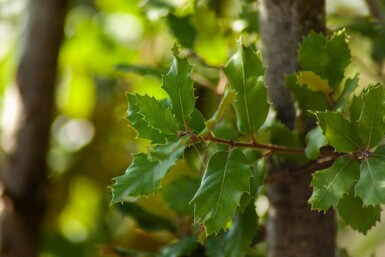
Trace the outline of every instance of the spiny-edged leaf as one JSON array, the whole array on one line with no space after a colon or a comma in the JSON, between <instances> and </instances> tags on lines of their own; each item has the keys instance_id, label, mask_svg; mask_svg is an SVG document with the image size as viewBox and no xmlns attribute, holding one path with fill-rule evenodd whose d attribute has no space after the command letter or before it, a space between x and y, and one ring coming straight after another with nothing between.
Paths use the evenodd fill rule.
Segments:
<instances>
[{"instance_id":1,"label":"spiny-edged leaf","mask_svg":"<svg viewBox=\"0 0 385 257\"><path fill-rule=\"evenodd\" d=\"M140 95L136 95L137 101L137 106L140 110L140 114L142 114L145 120L150 126L164 134L171 135L176 135L179 129L179 126L177 121L173 115L168 108L164 108L155 98L147 95L142 96Z\"/></svg>"},{"instance_id":2,"label":"spiny-edged leaf","mask_svg":"<svg viewBox=\"0 0 385 257\"><path fill-rule=\"evenodd\" d=\"M239 131L243 134L247 134L258 130L264 122L267 116L270 106L267 101L267 89L264 85L263 81L264 69L259 54L255 53L250 47L246 47L242 45L241 41L238 41L238 51L230 60L224 69L224 71L229 81L229 87L237 92L236 101L234 105L237 116L237 126Z\"/></svg>"},{"instance_id":3,"label":"spiny-edged leaf","mask_svg":"<svg viewBox=\"0 0 385 257\"><path fill-rule=\"evenodd\" d=\"M385 162L375 158L371 158L361 163L360 168L360 177L356 185L355 190L355 194L363 200L364 206L369 205L374 205L381 204L385 203Z\"/></svg>"},{"instance_id":4,"label":"spiny-edged leaf","mask_svg":"<svg viewBox=\"0 0 385 257\"><path fill-rule=\"evenodd\" d=\"M182 59L176 56L168 73L163 76L163 87L170 97L172 105L172 111L179 123L183 126L187 126L188 122L189 122L191 113L193 112L196 99L194 95L193 80L190 79L191 69L192 71L192 66L188 63L187 59Z\"/></svg>"},{"instance_id":5,"label":"spiny-edged leaf","mask_svg":"<svg viewBox=\"0 0 385 257\"><path fill-rule=\"evenodd\" d=\"M175 150L179 148L183 145L188 141L188 136L185 136L176 141L171 142L166 144L159 145L155 145L154 147L149 146L148 149L149 154L148 157L152 160L156 160L161 161L169 159L170 153L174 152Z\"/></svg>"},{"instance_id":6,"label":"spiny-edged leaf","mask_svg":"<svg viewBox=\"0 0 385 257\"><path fill-rule=\"evenodd\" d=\"M335 108L338 111L343 111L348 105L349 101L349 97L352 92L357 88L359 80L359 74L356 74L353 78L349 78L345 81L345 85L342 93L339 97L336 103Z\"/></svg>"},{"instance_id":7,"label":"spiny-edged leaf","mask_svg":"<svg viewBox=\"0 0 385 257\"><path fill-rule=\"evenodd\" d=\"M380 145L380 147L379 145L373 153L372 152L372 157L380 160L384 162L385 162L385 145Z\"/></svg>"},{"instance_id":8,"label":"spiny-edged leaf","mask_svg":"<svg viewBox=\"0 0 385 257\"><path fill-rule=\"evenodd\" d=\"M229 152L221 151L214 154L209 161L200 187L192 200L195 207L194 215L196 220L202 222L206 229L207 235L215 233L224 228L227 222L231 220L235 213L237 207L240 203L241 196L246 192L250 192L250 181L251 173L249 163L243 152L236 147Z\"/></svg>"},{"instance_id":9,"label":"spiny-edged leaf","mask_svg":"<svg viewBox=\"0 0 385 257\"><path fill-rule=\"evenodd\" d=\"M198 134L205 129L205 120L202 114L198 109L194 108L193 113L192 111L190 122L189 120L188 126L191 130Z\"/></svg>"},{"instance_id":10,"label":"spiny-edged leaf","mask_svg":"<svg viewBox=\"0 0 385 257\"><path fill-rule=\"evenodd\" d=\"M195 179L188 177L184 176L168 185L164 189L163 196L169 208L180 214L193 215L194 208L192 204L189 204L195 193L198 189L200 184L200 179Z\"/></svg>"},{"instance_id":11,"label":"spiny-edged leaf","mask_svg":"<svg viewBox=\"0 0 385 257\"><path fill-rule=\"evenodd\" d=\"M132 202L124 202L124 203L117 205L117 209L123 214L131 217L135 219L139 225L141 227L145 229L150 231L161 230L166 229L175 232L176 230L175 224L174 224L169 220L159 216L153 214L148 212L141 207L137 204Z\"/></svg>"},{"instance_id":12,"label":"spiny-edged leaf","mask_svg":"<svg viewBox=\"0 0 385 257\"><path fill-rule=\"evenodd\" d=\"M265 175L266 167L266 162L264 158L261 158L258 162L251 167L251 171L253 176L250 179L250 193L245 193L242 195L240 207L239 210L244 211L253 199L254 200L260 193L261 189Z\"/></svg>"},{"instance_id":13,"label":"spiny-edged leaf","mask_svg":"<svg viewBox=\"0 0 385 257\"><path fill-rule=\"evenodd\" d=\"M328 141L328 143L336 149L336 151L343 152L353 152L360 148L360 138L357 132L357 124L349 121L344 118L340 113L334 112L317 112L316 115L317 116L319 125L322 129L324 135Z\"/></svg>"},{"instance_id":14,"label":"spiny-edged leaf","mask_svg":"<svg viewBox=\"0 0 385 257\"><path fill-rule=\"evenodd\" d=\"M132 163L129 167L124 175L115 178L116 183L112 187L112 204L122 201L128 196L135 197L152 193L159 188L161 180L172 166L175 164L176 160L180 159L184 151L185 147L184 145L180 145L170 152L168 158L162 161L149 159L147 155L143 153L136 154Z\"/></svg>"},{"instance_id":15,"label":"spiny-edged leaf","mask_svg":"<svg viewBox=\"0 0 385 257\"><path fill-rule=\"evenodd\" d=\"M362 141L362 145L368 149L375 145L384 138L385 130L384 115L385 117L385 91L382 85L377 85L371 86L363 93L363 105L361 114L358 122L360 126L360 134Z\"/></svg>"},{"instance_id":16,"label":"spiny-edged leaf","mask_svg":"<svg viewBox=\"0 0 385 257\"><path fill-rule=\"evenodd\" d=\"M301 86L297 83L297 79L296 75L292 74L287 74L285 78L285 85L290 91L293 97L302 111L306 114L308 110L309 111L324 111L329 109L328 101L326 97L323 93L310 90L307 87Z\"/></svg>"},{"instance_id":17,"label":"spiny-edged leaf","mask_svg":"<svg viewBox=\"0 0 385 257\"><path fill-rule=\"evenodd\" d=\"M361 93L359 96L353 96L353 97L349 111L350 111L350 120L353 121L358 121L361 115L363 104L363 98Z\"/></svg>"},{"instance_id":18,"label":"spiny-edged leaf","mask_svg":"<svg viewBox=\"0 0 385 257\"><path fill-rule=\"evenodd\" d=\"M347 156L341 156L334 162L332 166L326 169L319 171L314 174L312 179L311 184L313 188L313 193L309 201L312 205L312 209L323 210L326 212L330 207L337 205L339 201L343 198L344 194L349 192L354 182L358 179L359 171L359 166L357 162L353 159Z\"/></svg>"},{"instance_id":19,"label":"spiny-edged leaf","mask_svg":"<svg viewBox=\"0 0 385 257\"><path fill-rule=\"evenodd\" d=\"M328 84L328 81L325 79L323 79L312 71L300 71L298 75L298 83L301 85L307 85L308 88L313 91L317 91L321 92L326 95L330 94L331 90L332 91Z\"/></svg>"},{"instance_id":20,"label":"spiny-edged leaf","mask_svg":"<svg viewBox=\"0 0 385 257\"><path fill-rule=\"evenodd\" d=\"M224 95L215 113L214 114L206 123L207 130L212 130L216 123L221 119L225 112L227 107L232 103L233 103L236 97L236 91L234 90L226 90Z\"/></svg>"},{"instance_id":21,"label":"spiny-edged leaf","mask_svg":"<svg viewBox=\"0 0 385 257\"><path fill-rule=\"evenodd\" d=\"M144 120L142 115L138 113L140 110L137 106L137 100L136 96L131 94L127 94L127 98L128 100L129 106L127 114L127 118L130 122L130 125L137 131L138 135L139 138L148 139L152 141L152 143L165 143L167 139L168 140L171 140L176 139L176 135L167 135L162 133L158 130L148 126L148 123Z\"/></svg>"},{"instance_id":22,"label":"spiny-edged leaf","mask_svg":"<svg viewBox=\"0 0 385 257\"><path fill-rule=\"evenodd\" d=\"M326 40L324 36L312 32L306 37L301 45L299 52L299 62L302 70L314 72L322 78L328 80L329 84L332 89L337 89L344 76L345 69L350 63L351 54L346 39L346 34L344 30L340 30L333 35L329 40Z\"/></svg>"},{"instance_id":23,"label":"spiny-edged leaf","mask_svg":"<svg viewBox=\"0 0 385 257\"><path fill-rule=\"evenodd\" d=\"M368 206L364 207L362 200L358 197L354 197L354 191L346 195L339 203L337 208L338 210L339 216L346 224L351 226L355 230L365 234L378 222L380 221L381 217L381 209L379 205L373 206Z\"/></svg>"},{"instance_id":24,"label":"spiny-edged leaf","mask_svg":"<svg viewBox=\"0 0 385 257\"><path fill-rule=\"evenodd\" d=\"M308 159L315 159L319 156L320 152L320 148L326 145L327 145L327 140L323 134L322 133L322 128L317 126L306 134L306 140L307 144L305 150L305 154Z\"/></svg>"},{"instance_id":25,"label":"spiny-edged leaf","mask_svg":"<svg viewBox=\"0 0 385 257\"><path fill-rule=\"evenodd\" d=\"M243 213L238 213L234 219L232 226L228 232L227 232L224 240L225 254L226 257L238 257L243 255L246 249L250 243L253 237L256 233L258 225L257 220L257 216L255 208L254 203L250 203Z\"/></svg>"},{"instance_id":26,"label":"spiny-edged leaf","mask_svg":"<svg viewBox=\"0 0 385 257\"><path fill-rule=\"evenodd\" d=\"M159 257L175 257L186 256L193 252L198 246L198 241L196 237L185 237L177 242L169 245L162 249L160 255L157 256Z\"/></svg>"}]
</instances>

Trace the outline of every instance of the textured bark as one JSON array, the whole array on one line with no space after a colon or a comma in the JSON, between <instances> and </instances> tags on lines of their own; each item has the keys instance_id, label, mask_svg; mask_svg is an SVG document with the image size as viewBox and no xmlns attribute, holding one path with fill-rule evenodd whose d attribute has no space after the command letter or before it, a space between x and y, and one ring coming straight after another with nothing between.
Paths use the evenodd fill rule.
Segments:
<instances>
[{"instance_id":1,"label":"textured bark","mask_svg":"<svg viewBox=\"0 0 385 257\"><path fill-rule=\"evenodd\" d=\"M268 87L270 100L275 106L278 112L278 118L290 128L294 129L295 119L295 111L293 102L290 94L284 86L284 74L298 70L297 55L298 47L304 36L312 30L319 32L325 32L325 5L324 0L260 0L260 30L262 42L262 55L264 62L268 67L265 80ZM267 192L270 202L270 208L268 214L267 231L268 257L333 257L335 250L335 239L336 229L334 211L329 211L326 215L311 210L307 202L311 194L310 181L312 175L301 173L297 175L287 176L269 185ZM278 165L272 165L269 172L272 175L297 168L292 164L287 163Z\"/></svg>"},{"instance_id":2,"label":"textured bark","mask_svg":"<svg viewBox=\"0 0 385 257\"><path fill-rule=\"evenodd\" d=\"M2 188L1 203L3 208L0 214L0 248L1 257L28 257L37 256L38 250L40 225L44 214L46 181L47 176L46 165L46 157L52 113L58 54L63 34L63 25L67 0L32 0L29 9L29 18L25 36L25 48L21 56L16 79L16 91L20 99L21 111L17 118L18 122L14 132L13 147L7 154L4 166L1 172L1 183Z\"/></svg>"}]
</instances>

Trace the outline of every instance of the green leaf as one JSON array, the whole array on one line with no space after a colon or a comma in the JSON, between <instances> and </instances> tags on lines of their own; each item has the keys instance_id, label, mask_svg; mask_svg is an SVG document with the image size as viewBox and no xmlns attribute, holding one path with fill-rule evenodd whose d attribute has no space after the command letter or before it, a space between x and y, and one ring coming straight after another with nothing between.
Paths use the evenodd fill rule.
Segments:
<instances>
[{"instance_id":1,"label":"green leaf","mask_svg":"<svg viewBox=\"0 0 385 257\"><path fill-rule=\"evenodd\" d=\"M251 167L251 171L253 176L250 179L250 193L245 193L242 195L240 207L239 209L242 211L245 210L252 200L257 198L260 193L261 189L262 188L266 170L266 162L264 158L261 158L256 164Z\"/></svg>"},{"instance_id":2,"label":"green leaf","mask_svg":"<svg viewBox=\"0 0 385 257\"><path fill-rule=\"evenodd\" d=\"M164 134L162 133L158 130L151 127L149 127L148 123L144 120L142 115L138 112L141 110L137 107L137 100L136 96L131 94L127 94L128 104L129 102L129 108L127 114L127 118L130 122L130 125L137 131L138 135L139 138L148 139L152 141L152 143L166 143L166 141L176 139L176 135L173 136Z\"/></svg>"},{"instance_id":3,"label":"green leaf","mask_svg":"<svg viewBox=\"0 0 385 257\"><path fill-rule=\"evenodd\" d=\"M337 89L344 76L345 69L350 63L351 54L346 39L347 38L344 30L340 30L333 35L329 40L326 40L324 36L311 32L304 40L299 51L299 62L303 71L313 71L322 78L327 79L331 88L333 89Z\"/></svg>"},{"instance_id":4,"label":"green leaf","mask_svg":"<svg viewBox=\"0 0 385 257\"><path fill-rule=\"evenodd\" d=\"M349 101L349 97L352 92L358 87L359 78L359 74L357 74L352 78L348 78L345 82L345 84L344 89L342 93L339 97L336 103L335 108L338 111L343 111L348 105Z\"/></svg>"},{"instance_id":5,"label":"green leaf","mask_svg":"<svg viewBox=\"0 0 385 257\"><path fill-rule=\"evenodd\" d=\"M251 173L248 160L239 149L235 148L228 152L221 151L214 154L209 161L200 187L192 200L195 207L195 219L201 221L205 227L207 234L217 233L220 229L224 228L227 222L231 220L235 213L237 207L240 203L241 196L246 192L250 192L250 181Z\"/></svg>"},{"instance_id":6,"label":"green leaf","mask_svg":"<svg viewBox=\"0 0 385 257\"><path fill-rule=\"evenodd\" d=\"M359 173L359 167L357 162L351 158L347 156L341 156L334 162L332 166L326 169L319 171L314 174L312 179L311 184L313 188L313 193L309 201L312 205L312 209L323 210L326 212L330 207L337 205L339 201L343 198L344 194L348 193L354 183L358 179Z\"/></svg>"},{"instance_id":7,"label":"green leaf","mask_svg":"<svg viewBox=\"0 0 385 257\"><path fill-rule=\"evenodd\" d=\"M160 255L157 257L175 257L186 256L193 252L198 246L198 242L196 237L185 237L177 242L169 245L162 249Z\"/></svg>"},{"instance_id":8,"label":"green leaf","mask_svg":"<svg viewBox=\"0 0 385 257\"><path fill-rule=\"evenodd\" d=\"M316 115L317 116L319 125L322 129L324 135L328 141L328 143L334 147L336 151L343 152L353 152L360 148L360 138L357 132L357 124L349 121L344 118L340 113L332 112L317 112Z\"/></svg>"},{"instance_id":9,"label":"green leaf","mask_svg":"<svg viewBox=\"0 0 385 257\"><path fill-rule=\"evenodd\" d=\"M230 229L226 234L224 239L225 257L238 257L243 255L246 249L250 243L254 235L256 234L258 226L258 218L256 212L255 207L252 202L245 210L243 213L238 213L234 219L232 225Z\"/></svg>"},{"instance_id":10,"label":"green leaf","mask_svg":"<svg viewBox=\"0 0 385 257\"><path fill-rule=\"evenodd\" d=\"M137 105L140 110L140 114L142 114L145 120L150 126L164 134L171 135L176 135L179 130L179 126L177 121L173 115L168 109L163 107L155 98L147 95L142 96L140 95L136 95L137 101Z\"/></svg>"},{"instance_id":11,"label":"green leaf","mask_svg":"<svg viewBox=\"0 0 385 257\"><path fill-rule=\"evenodd\" d=\"M236 91L234 90L226 90L224 95L216 111L212 117L207 121L206 122L206 126L208 130L212 130L217 122L222 118L228 106L235 101L236 95Z\"/></svg>"},{"instance_id":12,"label":"green leaf","mask_svg":"<svg viewBox=\"0 0 385 257\"><path fill-rule=\"evenodd\" d=\"M112 187L112 204L122 201L128 196L135 197L152 193L159 188L161 180L172 166L175 164L176 160L180 159L184 151L185 147L184 145L179 145L168 154L168 158L160 161L158 160L150 160L146 154L142 153L134 155L134 159L124 175L115 178L116 183Z\"/></svg>"},{"instance_id":13,"label":"green leaf","mask_svg":"<svg viewBox=\"0 0 385 257\"><path fill-rule=\"evenodd\" d=\"M385 162L375 158L371 158L361 163L360 168L360 177L356 185L355 190L356 196L359 196L363 200L364 206L371 205L375 205L385 203Z\"/></svg>"},{"instance_id":14,"label":"green leaf","mask_svg":"<svg viewBox=\"0 0 385 257\"><path fill-rule=\"evenodd\" d=\"M323 134L322 135L322 131L321 127L318 127L318 126L313 129L307 133L306 138L307 146L306 144L305 153L306 157L311 160L317 158L320 154L320 148L326 145L327 145L327 140Z\"/></svg>"},{"instance_id":15,"label":"green leaf","mask_svg":"<svg viewBox=\"0 0 385 257\"><path fill-rule=\"evenodd\" d=\"M138 205L138 204L130 202L124 202L124 203L117 205L117 209L123 214L131 217L135 219L139 226L147 230L151 231L162 230L166 229L170 231L175 232L176 228L174 224L169 220L159 216L153 214L148 212Z\"/></svg>"},{"instance_id":16,"label":"green leaf","mask_svg":"<svg viewBox=\"0 0 385 257\"><path fill-rule=\"evenodd\" d=\"M192 71L192 66L188 63L187 59L182 59L176 56L168 73L163 76L163 87L170 97L172 105L172 113L174 113L176 118L181 125L185 127L188 125L190 118L191 113L193 112L196 99L194 95L193 80L190 79L191 69Z\"/></svg>"},{"instance_id":17,"label":"green leaf","mask_svg":"<svg viewBox=\"0 0 385 257\"><path fill-rule=\"evenodd\" d=\"M250 47L244 47L239 39L238 44L238 51L230 60L224 70L225 73L229 81L229 85L231 89L236 91L236 101L234 105L237 116L237 126L239 131L243 134L248 134L257 131L263 124L267 116L270 106L267 101L267 89L264 85L263 81L264 69L259 54L255 53Z\"/></svg>"},{"instance_id":18,"label":"green leaf","mask_svg":"<svg viewBox=\"0 0 385 257\"><path fill-rule=\"evenodd\" d=\"M173 15L171 13L167 15L167 22L168 20L169 27L173 34L183 46L190 48L192 48L197 34L195 29L192 25L190 21L191 16L182 17L178 17Z\"/></svg>"},{"instance_id":19,"label":"green leaf","mask_svg":"<svg viewBox=\"0 0 385 257\"><path fill-rule=\"evenodd\" d=\"M166 186L163 192L163 196L169 208L180 214L192 215L194 211L193 205L189 203L198 189L200 184L200 179L195 179L185 176L177 180Z\"/></svg>"},{"instance_id":20,"label":"green leaf","mask_svg":"<svg viewBox=\"0 0 385 257\"><path fill-rule=\"evenodd\" d=\"M350 109L350 120L353 121L358 121L361 115L363 104L363 98L361 93L359 96L353 96L353 97Z\"/></svg>"},{"instance_id":21,"label":"green leaf","mask_svg":"<svg viewBox=\"0 0 385 257\"><path fill-rule=\"evenodd\" d=\"M198 109L194 108L193 113L192 111L190 122L189 120L188 126L191 130L198 134L205 129L205 120L202 114Z\"/></svg>"},{"instance_id":22,"label":"green leaf","mask_svg":"<svg viewBox=\"0 0 385 257\"><path fill-rule=\"evenodd\" d=\"M341 200L338 205L338 210L339 216L346 224L351 226L355 230L365 234L374 226L375 226L376 222L379 222L381 218L381 209L379 205L373 206L368 206L364 207L362 200L358 197L354 197L354 192L351 192Z\"/></svg>"},{"instance_id":23,"label":"green leaf","mask_svg":"<svg viewBox=\"0 0 385 257\"><path fill-rule=\"evenodd\" d=\"M380 147L379 145L373 153L372 152L372 157L383 161L384 163L385 161L385 145L380 145Z\"/></svg>"},{"instance_id":24,"label":"green leaf","mask_svg":"<svg viewBox=\"0 0 385 257\"><path fill-rule=\"evenodd\" d=\"M328 84L328 80L323 79L313 72L311 71L300 71L298 75L298 83L301 85L307 85L307 86L310 90L315 91L321 92L325 95L329 95L332 91Z\"/></svg>"},{"instance_id":25,"label":"green leaf","mask_svg":"<svg viewBox=\"0 0 385 257\"><path fill-rule=\"evenodd\" d=\"M299 108L306 114L308 110L313 111L324 111L329 109L328 101L326 97L323 93L311 90L304 86L300 86L297 82L297 78L295 74L287 74L285 77L285 85L290 91L293 97L298 104Z\"/></svg>"},{"instance_id":26,"label":"green leaf","mask_svg":"<svg viewBox=\"0 0 385 257\"><path fill-rule=\"evenodd\" d=\"M385 93L384 89L382 85L374 85L365 90L363 94L363 102L362 111L358 122L360 126L360 133L362 141L362 145L369 149L375 145L384 138L385 130L384 115L385 117Z\"/></svg>"}]
</instances>

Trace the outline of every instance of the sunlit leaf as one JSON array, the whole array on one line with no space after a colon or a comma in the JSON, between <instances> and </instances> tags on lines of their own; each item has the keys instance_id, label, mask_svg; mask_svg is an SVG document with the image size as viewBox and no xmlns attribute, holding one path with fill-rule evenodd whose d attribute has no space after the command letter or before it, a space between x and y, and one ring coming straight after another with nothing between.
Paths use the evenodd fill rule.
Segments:
<instances>
[{"instance_id":1,"label":"sunlit leaf","mask_svg":"<svg viewBox=\"0 0 385 257\"><path fill-rule=\"evenodd\" d=\"M203 223L206 229L207 235L215 233L224 228L227 222L231 220L235 213L237 207L240 203L241 196L246 192L250 192L250 181L251 173L248 160L239 149L235 148L228 152L221 151L214 154L209 161L201 184L192 201L195 207L195 219Z\"/></svg>"},{"instance_id":2,"label":"sunlit leaf","mask_svg":"<svg viewBox=\"0 0 385 257\"><path fill-rule=\"evenodd\" d=\"M192 67L188 62L187 59L182 59L176 56L168 73L163 76L163 87L170 97L172 105L172 113L174 113L176 118L181 125L186 127L190 119L190 116L194 109L196 98L194 95L193 82L190 78Z\"/></svg>"},{"instance_id":3,"label":"sunlit leaf","mask_svg":"<svg viewBox=\"0 0 385 257\"><path fill-rule=\"evenodd\" d=\"M359 171L359 166L357 162L353 159L347 156L342 156L335 161L332 166L326 169L316 172L313 176L311 184L313 188L313 193L309 201L312 205L312 209L322 210L327 211L331 207L337 205L339 201L343 198L344 194L348 193L353 185L354 182L358 179Z\"/></svg>"},{"instance_id":4,"label":"sunlit leaf","mask_svg":"<svg viewBox=\"0 0 385 257\"><path fill-rule=\"evenodd\" d=\"M333 89L337 89L344 76L345 70L350 63L350 59L351 57L349 48L346 39L347 38L344 30L340 30L334 34L330 39L327 39L322 35L311 32L304 40L299 51L299 62L302 70L314 72L322 78L328 80L329 86Z\"/></svg>"},{"instance_id":5,"label":"sunlit leaf","mask_svg":"<svg viewBox=\"0 0 385 257\"><path fill-rule=\"evenodd\" d=\"M319 125L322 129L324 135L328 141L328 143L334 147L336 151L343 152L353 152L360 148L360 144L361 140L357 132L357 124L353 122L346 120L340 113L332 112L317 112L316 115L317 116Z\"/></svg>"},{"instance_id":6,"label":"sunlit leaf","mask_svg":"<svg viewBox=\"0 0 385 257\"><path fill-rule=\"evenodd\" d=\"M229 80L229 87L236 92L236 101L234 105L237 116L237 126L239 131L243 134L247 134L258 130L264 122L267 116L270 106L267 101L267 89L264 85L263 81L264 69L259 54L255 53L250 47L244 47L239 39L238 44L238 51L230 60L224 69L225 74Z\"/></svg>"},{"instance_id":7,"label":"sunlit leaf","mask_svg":"<svg viewBox=\"0 0 385 257\"><path fill-rule=\"evenodd\" d=\"M321 127L317 127L308 132L306 136L306 140L307 144L305 150L305 154L308 159L315 159L319 156L320 152L320 148L326 145L327 145L327 140L323 134L322 135L322 131Z\"/></svg>"},{"instance_id":8,"label":"sunlit leaf","mask_svg":"<svg viewBox=\"0 0 385 257\"><path fill-rule=\"evenodd\" d=\"M360 126L360 134L362 141L362 145L368 149L372 147L384 138L385 130L384 115L385 117L385 91L382 85L377 85L371 86L363 93L363 102L362 111L358 122Z\"/></svg>"},{"instance_id":9,"label":"sunlit leaf","mask_svg":"<svg viewBox=\"0 0 385 257\"><path fill-rule=\"evenodd\" d=\"M160 187L160 182L171 167L175 164L176 160L180 159L184 151L185 147L183 144L176 147L173 151L168 153L168 158L160 161L158 160L151 160L146 154L142 153L134 155L134 159L124 175L115 178L116 183L112 187L112 204L122 201L128 196L135 197L152 193Z\"/></svg>"},{"instance_id":10,"label":"sunlit leaf","mask_svg":"<svg viewBox=\"0 0 385 257\"><path fill-rule=\"evenodd\" d=\"M376 205L385 203L385 162L375 158L371 158L361 163L360 168L360 177L356 185L355 190L356 196L358 196L363 200L364 206L371 205Z\"/></svg>"},{"instance_id":11,"label":"sunlit leaf","mask_svg":"<svg viewBox=\"0 0 385 257\"><path fill-rule=\"evenodd\" d=\"M258 226L258 218L256 212L255 207L252 202L245 210L243 213L238 213L234 219L232 226L226 234L224 239L225 255L227 257L238 257L243 255L246 249L250 243L254 235L256 234Z\"/></svg>"},{"instance_id":12,"label":"sunlit leaf","mask_svg":"<svg viewBox=\"0 0 385 257\"><path fill-rule=\"evenodd\" d=\"M136 95L137 101L137 106L140 110L140 114L142 114L145 120L149 125L155 129L159 130L161 133L169 135L176 135L179 130L179 126L177 121L168 108L163 108L161 104L153 97L149 97L148 95L140 96L142 95Z\"/></svg>"},{"instance_id":13,"label":"sunlit leaf","mask_svg":"<svg viewBox=\"0 0 385 257\"><path fill-rule=\"evenodd\" d=\"M303 71L298 73L298 83L301 85L307 85L308 88L313 91L317 91L321 92L326 95L330 94L331 93L331 89L328 84L328 80L323 79L312 71Z\"/></svg>"},{"instance_id":14,"label":"sunlit leaf","mask_svg":"<svg viewBox=\"0 0 385 257\"><path fill-rule=\"evenodd\" d=\"M381 217L381 209L379 205L373 206L364 206L362 200L358 197L354 197L354 192L350 192L339 202L338 207L338 212L339 216L346 224L351 226L353 229L365 234L378 222L380 221Z\"/></svg>"}]
</instances>

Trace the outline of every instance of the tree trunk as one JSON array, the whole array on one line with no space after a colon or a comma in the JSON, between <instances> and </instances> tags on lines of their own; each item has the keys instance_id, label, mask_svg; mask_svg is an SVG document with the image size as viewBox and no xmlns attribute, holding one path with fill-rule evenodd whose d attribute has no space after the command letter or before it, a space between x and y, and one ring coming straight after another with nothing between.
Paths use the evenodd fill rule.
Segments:
<instances>
[{"instance_id":1,"label":"tree trunk","mask_svg":"<svg viewBox=\"0 0 385 257\"><path fill-rule=\"evenodd\" d=\"M290 128L294 129L295 119L295 109L289 92L284 86L284 74L298 71L297 55L298 47L304 36L312 30L319 32L325 32L325 0L260 0L260 31L262 42L262 55L264 62L268 67L265 79L269 92L270 99L277 109L279 119ZM270 202L270 208L268 213L267 232L268 257L333 257L335 253L335 242L336 228L334 212L330 211L325 215L316 211L311 211L307 202L311 194L310 182L311 174L301 173L297 175L285 176L269 185L267 192ZM273 167L269 171L270 175L296 168L293 164L285 163L285 164Z\"/></svg>"},{"instance_id":2,"label":"tree trunk","mask_svg":"<svg viewBox=\"0 0 385 257\"><path fill-rule=\"evenodd\" d=\"M50 125L51 124L58 54L63 34L63 25L67 0L31 0L29 10L29 19L25 34L24 49L22 53L17 73L15 91L20 101L20 113L13 113L17 117L17 122L10 142L12 147L8 149L1 175L2 190L1 194L0 231L0 252L2 257L28 257L37 256L38 250L40 225L44 214L47 176L46 165L46 154L48 145Z\"/></svg>"}]
</instances>

